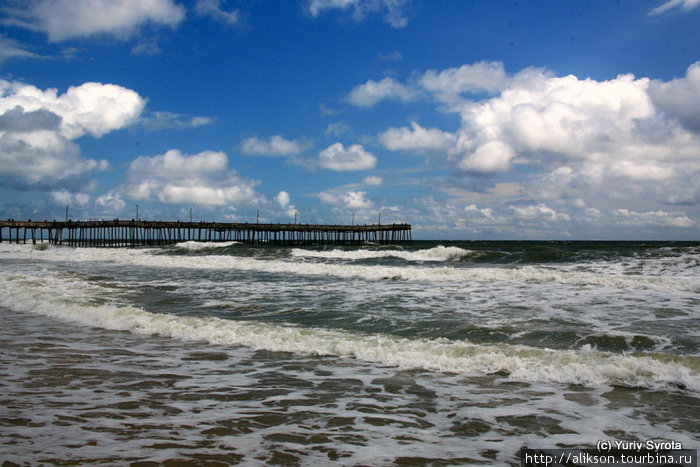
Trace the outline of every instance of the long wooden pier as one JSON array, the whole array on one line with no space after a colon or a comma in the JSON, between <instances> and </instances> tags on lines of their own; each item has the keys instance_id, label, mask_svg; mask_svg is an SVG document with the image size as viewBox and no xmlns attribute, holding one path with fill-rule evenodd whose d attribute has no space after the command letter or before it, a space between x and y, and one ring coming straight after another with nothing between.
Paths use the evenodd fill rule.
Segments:
<instances>
[{"instance_id":1,"label":"long wooden pier","mask_svg":"<svg viewBox=\"0 0 700 467\"><path fill-rule=\"evenodd\" d=\"M288 246L321 245L350 245L370 242L380 244L403 244L412 242L410 224L335 225L240 223L124 220L74 221L19 221L11 220L0 221L0 243L7 240L11 243L47 243L77 247L128 247L168 245L187 241L208 242L234 241L254 245L266 244Z\"/></svg>"}]
</instances>

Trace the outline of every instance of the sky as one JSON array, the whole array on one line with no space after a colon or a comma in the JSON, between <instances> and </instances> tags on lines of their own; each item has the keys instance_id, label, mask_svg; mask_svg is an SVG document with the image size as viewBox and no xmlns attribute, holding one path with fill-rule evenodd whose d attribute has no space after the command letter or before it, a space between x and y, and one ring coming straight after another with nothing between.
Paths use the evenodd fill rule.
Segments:
<instances>
[{"instance_id":1,"label":"sky","mask_svg":"<svg viewBox=\"0 0 700 467\"><path fill-rule=\"evenodd\" d=\"M1 0L0 5L0 218L65 219L92 219L135 218L146 219L245 222L355 224L405 222L413 225L413 238L456 240L522 239L545 240L700 240L700 0L79 0Z\"/></svg>"}]
</instances>

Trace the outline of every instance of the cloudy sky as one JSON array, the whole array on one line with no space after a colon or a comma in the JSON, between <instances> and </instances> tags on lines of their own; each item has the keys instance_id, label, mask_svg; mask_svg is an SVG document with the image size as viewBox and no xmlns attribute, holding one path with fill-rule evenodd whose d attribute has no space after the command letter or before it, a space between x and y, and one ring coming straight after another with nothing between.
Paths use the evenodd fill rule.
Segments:
<instances>
[{"instance_id":1,"label":"cloudy sky","mask_svg":"<svg viewBox=\"0 0 700 467\"><path fill-rule=\"evenodd\" d=\"M62 219L68 205L70 218L133 218L138 204L140 218L182 219L229 221L276 222L349 223L396 222L411 222L416 239L700 239L700 0L439 0L5 0L0 3L0 218Z\"/></svg>"}]
</instances>

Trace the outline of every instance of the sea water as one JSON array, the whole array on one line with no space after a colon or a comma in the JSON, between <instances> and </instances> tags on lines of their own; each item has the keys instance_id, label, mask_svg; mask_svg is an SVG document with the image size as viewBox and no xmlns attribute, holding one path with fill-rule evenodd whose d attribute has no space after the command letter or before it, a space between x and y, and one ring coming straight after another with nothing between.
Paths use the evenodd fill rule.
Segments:
<instances>
[{"instance_id":1,"label":"sea water","mask_svg":"<svg viewBox=\"0 0 700 467\"><path fill-rule=\"evenodd\" d=\"M700 243L582 242L416 242L411 245L301 248L251 247L239 243L188 243L156 248L72 248L49 245L0 245L0 460L18 464L97 464L118 465L179 462L218 465L444 465L499 464L519 465L521 448L592 447L602 440L631 442L667 440L695 450L700 444Z\"/></svg>"}]
</instances>

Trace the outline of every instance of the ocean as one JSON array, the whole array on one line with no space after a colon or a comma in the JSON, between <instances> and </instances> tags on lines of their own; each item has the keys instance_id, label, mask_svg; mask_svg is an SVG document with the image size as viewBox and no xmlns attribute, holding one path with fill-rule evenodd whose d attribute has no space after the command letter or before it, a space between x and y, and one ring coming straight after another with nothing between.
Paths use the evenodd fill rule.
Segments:
<instances>
[{"instance_id":1,"label":"ocean","mask_svg":"<svg viewBox=\"0 0 700 467\"><path fill-rule=\"evenodd\" d=\"M0 459L7 465L451 465L520 465L520 449L591 447L604 440L640 441L668 439L689 450L700 447L700 243L664 242L416 242L407 246L250 247L240 243L185 243L155 248L73 248L50 245L0 245Z\"/></svg>"}]
</instances>

